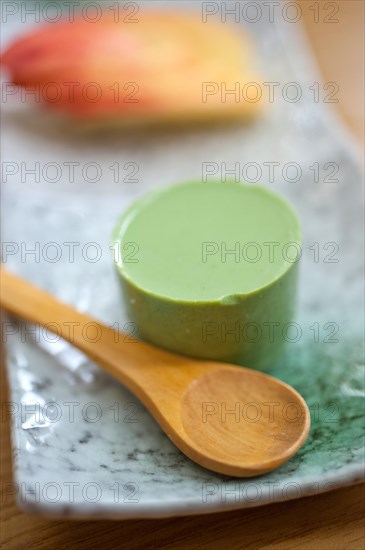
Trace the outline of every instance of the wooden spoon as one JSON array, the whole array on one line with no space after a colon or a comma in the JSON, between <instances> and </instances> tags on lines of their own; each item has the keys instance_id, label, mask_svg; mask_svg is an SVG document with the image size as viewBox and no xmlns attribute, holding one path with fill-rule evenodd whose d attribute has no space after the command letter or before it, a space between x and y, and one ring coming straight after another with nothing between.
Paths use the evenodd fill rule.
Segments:
<instances>
[{"instance_id":1,"label":"wooden spoon","mask_svg":"<svg viewBox=\"0 0 365 550\"><path fill-rule=\"evenodd\" d=\"M140 399L176 446L191 459L206 468L224 474L240 477L248 477L266 473L280 466L293 456L306 440L310 426L310 416L305 401L294 389L279 380L257 371L218 362L204 361L184 357L159 349L141 341L125 342L124 335L57 301L50 295L2 269L1 274L1 304L6 310L28 321L52 328L51 323L57 323L60 336L81 350L122 383Z\"/></svg>"}]
</instances>

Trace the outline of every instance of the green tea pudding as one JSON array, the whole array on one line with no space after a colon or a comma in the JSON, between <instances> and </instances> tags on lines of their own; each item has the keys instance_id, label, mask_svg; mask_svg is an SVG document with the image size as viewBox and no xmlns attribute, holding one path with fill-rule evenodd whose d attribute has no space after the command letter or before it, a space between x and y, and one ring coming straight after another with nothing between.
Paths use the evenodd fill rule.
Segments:
<instances>
[{"instance_id":1,"label":"green tea pudding","mask_svg":"<svg viewBox=\"0 0 365 550\"><path fill-rule=\"evenodd\" d=\"M231 182L190 182L153 192L134 203L120 219L114 233L114 256L130 318L137 324L139 336L154 344L185 355L237 363L251 367L264 368L274 362L286 340L285 333L292 318L294 307L298 260L300 256L300 228L297 216L283 199L262 187Z\"/></svg>"}]
</instances>

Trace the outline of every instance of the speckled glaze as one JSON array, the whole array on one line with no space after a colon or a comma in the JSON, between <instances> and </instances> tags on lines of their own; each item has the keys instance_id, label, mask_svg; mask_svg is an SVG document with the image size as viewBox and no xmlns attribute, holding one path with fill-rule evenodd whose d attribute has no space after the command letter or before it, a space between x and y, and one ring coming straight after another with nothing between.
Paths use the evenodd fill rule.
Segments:
<instances>
[{"instance_id":1,"label":"speckled glaze","mask_svg":"<svg viewBox=\"0 0 365 550\"><path fill-rule=\"evenodd\" d=\"M20 251L6 256L6 267L55 294L58 298L128 332L134 331L118 298L117 279L110 256L109 237L118 215L135 199L158 185L199 177L202 162L258 162L300 163L303 177L296 183L284 182L280 171L271 186L292 203L303 221L303 254L300 264L299 300L296 320L300 338L287 344L285 354L270 372L295 387L306 400L311 410L312 426L308 440L296 456L278 470L259 478L240 480L215 475L192 463L174 447L141 405L128 392L69 346L36 333L36 341L21 324L17 334L7 336L7 359L11 391L9 413L12 417L15 479L18 486L18 504L23 508L52 516L101 518L156 517L206 512L253 506L315 494L364 479L364 394L362 275L363 265L361 169L353 145L326 105L315 103L311 94L305 94L298 103L274 103L263 120L249 128L235 128L157 136L87 138L76 136L41 121L6 113L3 121L7 137L3 144L3 160L35 162L70 161L85 163L98 160L103 170L101 180L95 184L79 181L70 184L65 174L61 182L22 182L13 178L4 186L2 195L4 212L3 241L17 243ZM260 22L250 27L263 56L267 82L300 82L304 91L318 78L306 54L297 24ZM45 255L21 257L21 242L31 245L58 242L65 256L57 262L46 261ZM117 158L120 163L134 162L139 165L138 183L112 183L109 168ZM329 161L340 166L334 181L314 181L311 166L317 162L323 167ZM82 251L89 242L97 242L102 254L96 262L88 261ZM65 259L66 242L77 242L74 262Z\"/></svg>"}]
</instances>

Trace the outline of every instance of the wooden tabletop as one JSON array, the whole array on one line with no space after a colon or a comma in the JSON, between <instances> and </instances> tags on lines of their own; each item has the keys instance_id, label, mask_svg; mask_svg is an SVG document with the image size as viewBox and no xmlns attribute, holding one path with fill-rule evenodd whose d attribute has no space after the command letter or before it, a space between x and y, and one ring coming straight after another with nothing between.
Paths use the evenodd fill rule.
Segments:
<instances>
[{"instance_id":1,"label":"wooden tabletop","mask_svg":"<svg viewBox=\"0 0 365 550\"><path fill-rule=\"evenodd\" d=\"M2 418L1 427L1 542L8 550L31 549L101 549L118 548L150 550L160 548L173 550L209 548L213 550L262 549L290 549L299 548L311 550L350 549L363 549L365 544L364 522L365 510L365 496L363 484L321 495L281 504L275 504L255 509L203 516L171 519L165 520L113 521L51 521L20 512L16 507L13 498L4 496L4 486L12 480L9 426ZM341 0L334 2L303 0L296 1L302 8L303 18L325 82L336 82L339 87L339 102L336 106L353 134L360 143L364 144L364 110L363 105L364 83L364 40L363 36L364 0ZM8 401L5 374L1 368L1 402ZM338 22L325 22L329 20L338 19Z\"/></svg>"}]
</instances>

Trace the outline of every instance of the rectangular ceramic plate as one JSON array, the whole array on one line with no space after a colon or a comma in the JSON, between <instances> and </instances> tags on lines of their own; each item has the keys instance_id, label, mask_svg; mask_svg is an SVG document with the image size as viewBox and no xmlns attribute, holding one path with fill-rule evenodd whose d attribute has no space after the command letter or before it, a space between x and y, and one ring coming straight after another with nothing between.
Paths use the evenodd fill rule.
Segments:
<instances>
[{"instance_id":1,"label":"rectangular ceramic plate","mask_svg":"<svg viewBox=\"0 0 365 550\"><path fill-rule=\"evenodd\" d=\"M237 162L246 181L256 178L289 199L299 213L303 223L304 238L297 322L300 337L290 334L284 357L270 372L294 386L305 398L312 412L312 428L307 442L292 460L269 475L244 481L214 474L194 464L176 449L141 405L132 395L71 347L42 333L30 336L21 324L16 335L7 337L8 367L11 389L12 438L15 457L14 466L20 507L53 516L111 518L172 516L252 506L315 494L363 479L363 418L364 406L362 334L362 175L354 146L325 103L314 101L313 86L319 79L309 57L299 24L290 24L279 18L271 25L264 16L255 24L248 25L260 54L265 82L279 82L279 92L290 81L303 92L296 103L277 97L260 119L249 127L171 131L150 134L113 132L90 136L71 132L44 116L6 108L4 116L3 162L35 164L79 162L81 168L90 162L98 162L103 175L94 185L80 176L71 184L65 168L58 183L14 177L3 185L3 242L18 245L18 252L5 258L7 268L24 276L74 306L111 325L128 330L109 249L109 241L114 222L133 199L158 186L201 177L203 162L217 162L219 178L222 162L230 169ZM111 166L117 161L124 171L127 162L139 170L132 179L128 165L122 181L114 184ZM19 20L9 27L4 42L25 29ZM50 260L56 251L49 246L54 241L61 247L61 258L53 264ZM24 256L25 248L38 247L40 257ZM279 162L271 183L268 164ZM75 242L75 262L69 261L70 244ZM315 176L316 165L319 170L318 183ZM294 181L299 166L299 181Z\"/></svg>"}]
</instances>

